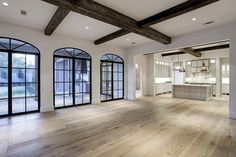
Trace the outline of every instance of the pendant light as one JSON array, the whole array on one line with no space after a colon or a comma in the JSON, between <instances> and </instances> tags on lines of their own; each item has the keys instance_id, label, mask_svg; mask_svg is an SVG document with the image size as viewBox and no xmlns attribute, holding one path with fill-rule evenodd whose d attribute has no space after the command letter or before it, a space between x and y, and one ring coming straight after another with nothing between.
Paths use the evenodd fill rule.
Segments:
<instances>
[{"instance_id":1,"label":"pendant light","mask_svg":"<svg viewBox=\"0 0 236 157\"><path fill-rule=\"evenodd\" d=\"M206 65L203 59L202 62L201 72L208 72L209 70L207 65L206 67ZM203 53L202 56L203 58Z\"/></svg>"},{"instance_id":2,"label":"pendant light","mask_svg":"<svg viewBox=\"0 0 236 157\"><path fill-rule=\"evenodd\" d=\"M183 72L184 74L185 70L183 63L183 57L182 55L182 59L181 63L182 63L180 68L179 71L179 72Z\"/></svg>"}]
</instances>

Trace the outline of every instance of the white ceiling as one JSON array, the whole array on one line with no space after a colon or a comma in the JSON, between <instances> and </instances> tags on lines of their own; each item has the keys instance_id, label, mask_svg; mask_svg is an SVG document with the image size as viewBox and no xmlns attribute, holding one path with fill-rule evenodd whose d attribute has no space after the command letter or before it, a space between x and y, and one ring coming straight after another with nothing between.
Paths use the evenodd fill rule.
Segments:
<instances>
[{"instance_id":1,"label":"white ceiling","mask_svg":"<svg viewBox=\"0 0 236 157\"><path fill-rule=\"evenodd\" d=\"M228 23L235 21L236 21L236 10L235 8L236 4L236 0L222 0L220 1L212 4L201 8L199 9L188 13L169 20L160 23L153 26L152 27L172 37L182 35L188 33L197 31L211 27L213 27ZM202 25L207 22L209 21L215 21L215 23L210 25ZM192 21L193 16L194 17L198 19L196 21Z\"/></svg>"},{"instance_id":2,"label":"white ceiling","mask_svg":"<svg viewBox=\"0 0 236 157\"><path fill-rule=\"evenodd\" d=\"M188 0L94 0L96 1L115 10L132 18L138 21L142 20L148 17L160 12L177 5L186 1Z\"/></svg>"},{"instance_id":3,"label":"white ceiling","mask_svg":"<svg viewBox=\"0 0 236 157\"><path fill-rule=\"evenodd\" d=\"M0 0L0 20L15 24L21 25L34 28L41 29L45 28L58 7L43 2L39 0ZM27 16L24 16L20 14L21 9L27 11ZM1 4L6 1L9 5L8 7L7 7Z\"/></svg>"},{"instance_id":4,"label":"white ceiling","mask_svg":"<svg viewBox=\"0 0 236 157\"><path fill-rule=\"evenodd\" d=\"M196 31L236 21L236 9L234 9L236 2L235 0L221 0L221 1L189 13L152 26L154 28L173 37L187 33ZM0 20L11 23L39 29L43 31L46 26L55 12L57 7L46 3L40 0L0 0ZM79 14L72 12L71 11L55 31L57 33L73 36L90 40L95 40L119 29L119 28ZM96 0L96 1L114 9L137 20L141 20L185 1L187 0L147 0L143 1L131 0ZM106 43L113 45L126 48L150 42L153 40L131 33L129 34L108 42ZM212 20L216 23L207 26L203 26L204 23ZM23 16L20 14L20 10L27 10L27 16ZM2 2L8 2L9 6L7 7L2 5ZM198 19L194 22L191 20L194 16ZM84 28L88 25L89 30ZM131 42L135 42L137 44L131 44ZM126 41L126 39L130 39L130 41Z\"/></svg>"},{"instance_id":5,"label":"white ceiling","mask_svg":"<svg viewBox=\"0 0 236 157\"><path fill-rule=\"evenodd\" d=\"M80 14L74 12L70 12L58 27L55 32L58 33L78 37L89 40L95 40L102 37L106 35L114 32L120 29L120 28L114 26L100 21L94 19ZM89 27L89 30L85 29L85 27Z\"/></svg>"}]
</instances>

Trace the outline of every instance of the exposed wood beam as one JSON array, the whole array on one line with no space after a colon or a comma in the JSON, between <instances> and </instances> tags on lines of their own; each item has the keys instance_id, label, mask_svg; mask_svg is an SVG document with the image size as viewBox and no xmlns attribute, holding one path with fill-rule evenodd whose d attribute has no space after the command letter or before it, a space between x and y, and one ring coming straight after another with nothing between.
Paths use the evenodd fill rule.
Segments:
<instances>
[{"instance_id":1,"label":"exposed wood beam","mask_svg":"<svg viewBox=\"0 0 236 157\"><path fill-rule=\"evenodd\" d=\"M162 12L145 19L139 22L138 25L142 27L147 26L153 25L164 21L178 16L192 11L203 7L216 2L220 0L189 0L185 2L173 7Z\"/></svg>"},{"instance_id":2,"label":"exposed wood beam","mask_svg":"<svg viewBox=\"0 0 236 157\"><path fill-rule=\"evenodd\" d=\"M70 11L69 9L63 6L59 6L52 18L45 29L45 32L44 30L45 35L50 35L55 31L59 24L60 24Z\"/></svg>"},{"instance_id":3,"label":"exposed wood beam","mask_svg":"<svg viewBox=\"0 0 236 157\"><path fill-rule=\"evenodd\" d=\"M177 55L186 54L183 52L173 52L169 53L166 53L162 54L162 57L170 56Z\"/></svg>"},{"instance_id":4,"label":"exposed wood beam","mask_svg":"<svg viewBox=\"0 0 236 157\"><path fill-rule=\"evenodd\" d=\"M224 44L226 45L220 45L208 47L203 48L193 49L195 53L198 52L210 51L215 50L224 49L229 48L230 45L228 44ZM163 57L167 56L178 55L185 54L185 52L182 52L178 50L176 50L176 52L167 53L163 53L162 56Z\"/></svg>"},{"instance_id":5,"label":"exposed wood beam","mask_svg":"<svg viewBox=\"0 0 236 157\"><path fill-rule=\"evenodd\" d=\"M227 45L222 45L210 47L196 49L193 51L198 52L209 51L223 49L229 48L229 44L225 44Z\"/></svg>"},{"instance_id":6,"label":"exposed wood beam","mask_svg":"<svg viewBox=\"0 0 236 157\"><path fill-rule=\"evenodd\" d=\"M130 31L122 29L119 30L113 33L99 39L95 41L94 42L95 45L98 45L114 39L127 34L131 32Z\"/></svg>"},{"instance_id":7,"label":"exposed wood beam","mask_svg":"<svg viewBox=\"0 0 236 157\"><path fill-rule=\"evenodd\" d=\"M208 5L216 2L220 0L190 0L188 1L187 1L178 5L164 11L138 22L138 25L141 27L150 26L170 19L178 16L192 11ZM99 42L99 44L112 40L121 36L131 33L131 31L127 31L126 34L124 34L124 30L119 30L102 38L100 39L108 39L103 41L105 42ZM99 38L98 40L100 40ZM96 41L95 42L96 44Z\"/></svg>"},{"instance_id":8,"label":"exposed wood beam","mask_svg":"<svg viewBox=\"0 0 236 157\"><path fill-rule=\"evenodd\" d=\"M194 49L190 48L184 48L179 51L186 53L187 54L188 54L192 55L196 57L201 57L201 53L199 52L194 52Z\"/></svg>"},{"instance_id":9,"label":"exposed wood beam","mask_svg":"<svg viewBox=\"0 0 236 157\"><path fill-rule=\"evenodd\" d=\"M159 32L149 27L140 28L137 24L137 21L112 9L105 6L92 0L43 0L43 1L59 6L63 6L73 11L81 14L110 24L119 27L123 29L128 30L140 35L162 43L167 44L171 43L171 38L162 33Z\"/></svg>"}]
</instances>

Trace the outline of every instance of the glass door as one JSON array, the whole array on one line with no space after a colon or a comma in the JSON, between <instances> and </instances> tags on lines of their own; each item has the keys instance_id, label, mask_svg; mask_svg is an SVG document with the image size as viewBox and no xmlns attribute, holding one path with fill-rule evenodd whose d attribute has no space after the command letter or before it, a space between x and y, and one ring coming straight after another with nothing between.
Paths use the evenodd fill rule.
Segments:
<instances>
[{"instance_id":1,"label":"glass door","mask_svg":"<svg viewBox=\"0 0 236 157\"><path fill-rule=\"evenodd\" d=\"M8 85L8 70L9 72L8 63L8 53L4 52L0 52L0 64L1 62L0 67L0 116L7 115L8 115L9 111L9 107L8 104L9 100Z\"/></svg>"},{"instance_id":2,"label":"glass door","mask_svg":"<svg viewBox=\"0 0 236 157\"><path fill-rule=\"evenodd\" d=\"M101 71L102 69L101 74L101 100L103 101L112 100L113 98L113 91L112 93L113 86L112 79L113 81L112 75L113 77L112 73L113 69L113 64L110 62L101 62Z\"/></svg>"},{"instance_id":3,"label":"glass door","mask_svg":"<svg viewBox=\"0 0 236 157\"><path fill-rule=\"evenodd\" d=\"M12 71L11 75L12 79L11 86L12 84L12 90L11 88L12 94L12 103L11 101L12 107L12 114L34 111L38 110L38 74L38 62L37 64L38 59L37 56L28 54L13 53L12 56L12 68L11 66Z\"/></svg>"},{"instance_id":4,"label":"glass door","mask_svg":"<svg viewBox=\"0 0 236 157\"><path fill-rule=\"evenodd\" d=\"M73 104L73 72L72 74L73 68L73 59L69 58L65 58L55 57L55 67L54 71L55 73L54 78L55 76L54 86L55 102L55 106L58 107L72 106Z\"/></svg>"}]
</instances>

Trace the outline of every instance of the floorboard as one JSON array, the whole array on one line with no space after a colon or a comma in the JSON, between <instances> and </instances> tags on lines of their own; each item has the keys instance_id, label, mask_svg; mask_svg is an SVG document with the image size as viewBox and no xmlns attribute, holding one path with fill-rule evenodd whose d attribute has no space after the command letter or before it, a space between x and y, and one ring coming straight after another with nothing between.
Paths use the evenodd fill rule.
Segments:
<instances>
[{"instance_id":1,"label":"floorboard","mask_svg":"<svg viewBox=\"0 0 236 157\"><path fill-rule=\"evenodd\" d=\"M3 157L89 157L190 157L236 157L236 121L228 119L229 109L228 97L214 98L208 102L173 98L167 95L166 96L148 97L142 97L135 101L122 100L94 105L90 105L58 110L47 113L40 113L4 118L0 119L0 156Z\"/></svg>"}]
</instances>

